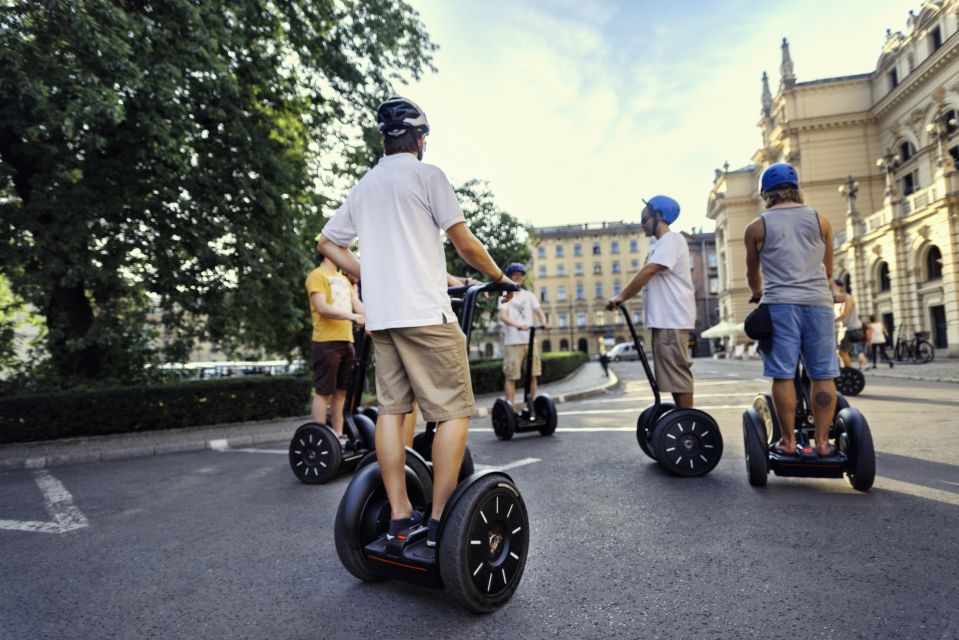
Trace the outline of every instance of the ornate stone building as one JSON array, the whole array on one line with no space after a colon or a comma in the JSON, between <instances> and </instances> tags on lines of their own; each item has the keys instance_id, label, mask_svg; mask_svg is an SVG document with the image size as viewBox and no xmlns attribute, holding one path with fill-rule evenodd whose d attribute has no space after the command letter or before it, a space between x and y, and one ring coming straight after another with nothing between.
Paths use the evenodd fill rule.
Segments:
<instances>
[{"instance_id":1,"label":"ornate stone building","mask_svg":"<svg viewBox=\"0 0 959 640\"><path fill-rule=\"evenodd\" d=\"M708 216L716 221L716 242L719 255L720 319L739 322L749 313L743 234L746 224L763 210L757 184L763 168L777 161L791 161L798 170L807 202L827 217L833 226L836 254L834 274L851 284L862 315L876 314L893 330L910 339L914 331L927 331L936 348L953 356L959 355L959 267L956 250L959 239L959 112L959 0L924 1L918 14L910 12L904 32L889 31L875 70L859 75L797 82L787 40L783 39L779 88L774 96L764 72L760 121L762 144L749 165L736 170L718 170L709 198Z\"/></svg>"}]
</instances>

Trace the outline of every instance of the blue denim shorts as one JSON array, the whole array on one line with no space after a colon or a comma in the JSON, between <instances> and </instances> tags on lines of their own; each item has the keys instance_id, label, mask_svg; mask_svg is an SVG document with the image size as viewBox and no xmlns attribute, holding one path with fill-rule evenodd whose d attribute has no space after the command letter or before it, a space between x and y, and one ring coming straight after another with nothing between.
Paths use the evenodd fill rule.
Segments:
<instances>
[{"instance_id":1,"label":"blue denim shorts","mask_svg":"<svg viewBox=\"0 0 959 640\"><path fill-rule=\"evenodd\" d=\"M839 376L833 309L829 307L787 304L770 304L769 308L773 329L772 345L763 354L763 375L775 379L794 379L798 360L802 354L808 374L812 380L827 380Z\"/></svg>"}]
</instances>

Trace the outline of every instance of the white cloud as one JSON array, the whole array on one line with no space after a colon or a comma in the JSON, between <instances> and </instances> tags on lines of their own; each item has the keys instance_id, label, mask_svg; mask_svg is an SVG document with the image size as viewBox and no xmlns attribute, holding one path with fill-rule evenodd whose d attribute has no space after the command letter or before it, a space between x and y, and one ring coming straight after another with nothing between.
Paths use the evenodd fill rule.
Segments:
<instances>
[{"instance_id":1,"label":"white cloud","mask_svg":"<svg viewBox=\"0 0 959 640\"><path fill-rule=\"evenodd\" d=\"M639 217L640 198L663 192L676 196L684 208L680 227L707 225L705 204L715 168L727 160L735 167L745 165L762 140L756 126L759 113L760 75L766 69L777 88L780 37L789 36L798 77L804 80L873 70L887 26L900 29L911 3L901 1L849 0L844 3L809 0L762 13L749 2L730 2L725 8L679 1L663 12L658 3L504 2L471 3L464 0L413 0L434 40L442 46L435 59L439 71L402 90L426 108L432 128L426 160L441 166L456 183L475 177L488 180L502 207L537 225Z\"/></svg>"}]
</instances>

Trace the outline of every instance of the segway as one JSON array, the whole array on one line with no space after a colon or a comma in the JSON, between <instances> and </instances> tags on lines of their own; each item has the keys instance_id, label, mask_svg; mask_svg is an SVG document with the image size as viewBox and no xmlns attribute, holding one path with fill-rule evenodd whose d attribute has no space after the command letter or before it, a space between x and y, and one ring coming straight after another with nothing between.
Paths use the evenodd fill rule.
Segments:
<instances>
[{"instance_id":1,"label":"segway","mask_svg":"<svg viewBox=\"0 0 959 640\"><path fill-rule=\"evenodd\" d=\"M512 406L504 397L496 400L491 412L492 427L497 437L502 440L510 440L514 434L535 431L545 436L552 435L555 431L557 424L557 412L552 398L547 394L542 394L533 399L531 395L532 375L536 327L530 327L529 345L526 357L524 379L524 408L518 415Z\"/></svg>"},{"instance_id":2,"label":"segway","mask_svg":"<svg viewBox=\"0 0 959 640\"><path fill-rule=\"evenodd\" d=\"M859 369L851 367L840 367L840 374L835 380L837 391L845 396L857 396L862 392L865 386L865 376Z\"/></svg>"},{"instance_id":3,"label":"segway","mask_svg":"<svg viewBox=\"0 0 959 640\"><path fill-rule=\"evenodd\" d=\"M365 385L367 369L372 352L372 340L362 329L354 332L355 344L355 353L344 405L344 434L347 438L346 444L342 446L333 428L326 424L310 422L299 427L291 440L289 450L289 462L294 475L302 482L309 484L324 484L338 474L354 470L363 458L375 448L375 409L361 407L360 402ZM373 419L367 415L371 410Z\"/></svg>"},{"instance_id":4,"label":"segway","mask_svg":"<svg viewBox=\"0 0 959 640\"><path fill-rule=\"evenodd\" d=\"M717 465L723 453L723 439L718 425L708 413L694 408L677 408L673 402L662 402L658 385L649 363L642 339L638 336L627 309L623 305L621 309L634 342L635 347L654 396L654 402L643 410L637 421L637 440L642 451L673 475L689 477L706 475Z\"/></svg>"},{"instance_id":5,"label":"segway","mask_svg":"<svg viewBox=\"0 0 959 640\"><path fill-rule=\"evenodd\" d=\"M846 477L853 488L862 491L870 490L875 478L875 453L869 425L861 412L849 405L842 393L837 392L836 409L830 431L830 438L837 448L833 455L821 457L816 454L812 444L815 427L810 394L811 384L803 363L800 359L794 381L797 400L795 426L797 454L786 454L771 447L781 439L781 429L771 396L767 394L758 395L751 406L743 415L743 428L747 475L750 484L758 487L765 486L770 471L779 476L834 478Z\"/></svg>"},{"instance_id":6,"label":"segway","mask_svg":"<svg viewBox=\"0 0 959 640\"><path fill-rule=\"evenodd\" d=\"M394 579L433 589L445 590L466 608L476 612L490 612L504 605L516 590L524 572L529 542L529 522L525 502L509 475L496 471L474 473L459 483L445 506L436 548L427 547L427 528L422 526L402 532L388 542L385 535L389 527L390 508L378 464L374 463L361 468L353 477L337 509L334 536L338 555L345 568L357 578L369 582ZM432 494L432 465L415 451L407 450L406 467L407 490L413 506L429 514ZM499 292L519 289L514 285L472 285L465 291L461 321L468 341L476 296L482 292Z\"/></svg>"}]
</instances>

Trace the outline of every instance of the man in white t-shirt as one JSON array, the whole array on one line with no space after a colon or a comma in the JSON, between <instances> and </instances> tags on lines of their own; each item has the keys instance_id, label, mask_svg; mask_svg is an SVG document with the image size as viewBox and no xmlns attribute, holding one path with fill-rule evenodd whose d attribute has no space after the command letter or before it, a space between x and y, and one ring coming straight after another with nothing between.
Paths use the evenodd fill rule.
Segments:
<instances>
[{"instance_id":1,"label":"man in white t-shirt","mask_svg":"<svg viewBox=\"0 0 959 640\"><path fill-rule=\"evenodd\" d=\"M520 379L527 359L530 334L530 327L534 325L534 315L541 328L549 330L549 326L546 317L533 293L523 288L509 301L499 303L499 320L504 324L504 354L503 369L505 381L505 393L508 403L514 405L516 381ZM531 397L536 397L538 378L541 374L541 362L538 344L534 344L533 355L531 389ZM525 266L520 263L511 263L505 270L506 276L522 288L526 273Z\"/></svg>"},{"instance_id":2,"label":"man in white t-shirt","mask_svg":"<svg viewBox=\"0 0 959 640\"><path fill-rule=\"evenodd\" d=\"M379 417L376 427L376 452L391 509L388 539L402 530L421 525L426 514L414 513L406 492L403 420L416 400L425 419L438 423L432 450L433 474L432 518L429 522L428 546L435 546L442 512L456 485L466 443L468 420L475 410L464 334L456 321L447 292L447 275L442 235L444 231L464 261L496 282L510 282L466 225L464 216L447 176L437 167L420 162L429 128L424 112L410 100L391 96L377 108L377 123L383 138L384 156L351 190L343 204L323 229L318 248L344 271L362 280L366 325L374 340ZM357 236L363 264L347 249Z\"/></svg>"},{"instance_id":3,"label":"man in white t-shirt","mask_svg":"<svg viewBox=\"0 0 959 640\"><path fill-rule=\"evenodd\" d=\"M662 392L671 392L677 408L691 408L693 404L693 378L691 370L692 362L688 354L688 334L695 326L695 294L690 271L688 244L681 234L671 231L668 226L679 217L680 208L676 200L659 194L647 201L641 215L641 225L647 237L655 236L656 240L651 246L644 266L620 294L611 298L606 307L616 309L644 288L645 325L652 330L653 356L657 384Z\"/></svg>"}]
</instances>

